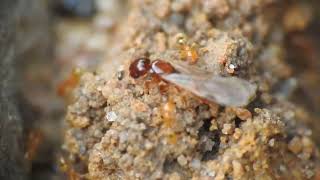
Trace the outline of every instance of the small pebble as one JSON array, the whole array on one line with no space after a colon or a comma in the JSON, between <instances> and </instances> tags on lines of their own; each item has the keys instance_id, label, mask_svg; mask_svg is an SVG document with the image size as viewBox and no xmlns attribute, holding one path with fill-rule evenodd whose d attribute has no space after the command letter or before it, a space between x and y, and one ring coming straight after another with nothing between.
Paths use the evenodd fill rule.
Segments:
<instances>
[{"instance_id":1,"label":"small pebble","mask_svg":"<svg viewBox=\"0 0 320 180\"><path fill-rule=\"evenodd\" d=\"M118 71L117 74L117 78L119 81L123 79L124 75L124 71L122 70L120 71Z\"/></svg>"},{"instance_id":2,"label":"small pebble","mask_svg":"<svg viewBox=\"0 0 320 180\"><path fill-rule=\"evenodd\" d=\"M227 123L223 125L222 133L228 135L228 134L232 134L232 133L234 129L232 124L228 123Z\"/></svg>"},{"instance_id":3,"label":"small pebble","mask_svg":"<svg viewBox=\"0 0 320 180\"><path fill-rule=\"evenodd\" d=\"M116 121L117 117L116 113L112 111L110 112L108 112L106 116L106 117L109 122L113 122Z\"/></svg>"},{"instance_id":4,"label":"small pebble","mask_svg":"<svg viewBox=\"0 0 320 180\"><path fill-rule=\"evenodd\" d=\"M182 155L180 155L177 159L178 163L182 166L188 165L187 164L187 159Z\"/></svg>"},{"instance_id":5,"label":"small pebble","mask_svg":"<svg viewBox=\"0 0 320 180\"><path fill-rule=\"evenodd\" d=\"M229 74L233 74L235 72L236 66L233 64L229 64L226 69Z\"/></svg>"},{"instance_id":6,"label":"small pebble","mask_svg":"<svg viewBox=\"0 0 320 180\"><path fill-rule=\"evenodd\" d=\"M289 142L289 143L288 147L290 151L296 154L300 153L302 149L302 143L300 139L301 138L295 137Z\"/></svg>"},{"instance_id":7,"label":"small pebble","mask_svg":"<svg viewBox=\"0 0 320 180\"><path fill-rule=\"evenodd\" d=\"M269 142L269 146L272 147L274 147L275 143L275 139L271 139Z\"/></svg>"}]
</instances>

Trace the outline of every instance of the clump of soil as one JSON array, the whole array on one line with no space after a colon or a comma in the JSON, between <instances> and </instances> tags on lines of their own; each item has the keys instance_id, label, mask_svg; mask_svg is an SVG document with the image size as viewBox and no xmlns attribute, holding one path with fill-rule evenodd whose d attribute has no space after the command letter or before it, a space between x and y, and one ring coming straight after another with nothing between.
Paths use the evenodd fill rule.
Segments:
<instances>
[{"instance_id":1,"label":"clump of soil","mask_svg":"<svg viewBox=\"0 0 320 180\"><path fill-rule=\"evenodd\" d=\"M129 8L127 16L120 21L115 21L109 26L102 26L102 22L95 24L94 32L108 39L108 43L94 37L81 52L98 52L102 64L93 72L85 72L81 77L80 83L73 93L72 103L68 107L66 118L66 130L64 148L70 155L70 160L78 173L90 179L257 179L311 179L316 175L318 152L311 138L311 131L303 125L308 119L308 112L288 99L293 87L289 81L293 74L292 69L285 60L284 38L291 28L303 28L304 24L293 24L288 19L293 7L288 8L289 1L264 0L258 1L239 0L235 1L221 0L196 1L164 0L155 1L143 0L135 0L126 5L113 1L115 8ZM243 107L224 106L216 102L200 98L190 91L161 79L155 79L148 73L136 79L130 76L129 67L134 60L141 57L164 60L168 62L184 61L193 67L213 76L238 77L256 85L258 89L252 102ZM99 10L93 21L103 17L107 11ZM281 17L285 19L285 23L281 22Z\"/></svg>"}]
</instances>

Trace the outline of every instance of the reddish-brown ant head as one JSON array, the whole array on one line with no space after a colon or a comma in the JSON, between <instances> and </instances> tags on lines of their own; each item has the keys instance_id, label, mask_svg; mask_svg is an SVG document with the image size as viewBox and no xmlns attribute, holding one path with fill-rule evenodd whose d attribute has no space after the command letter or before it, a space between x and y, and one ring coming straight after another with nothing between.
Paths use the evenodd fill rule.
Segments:
<instances>
[{"instance_id":1,"label":"reddish-brown ant head","mask_svg":"<svg viewBox=\"0 0 320 180\"><path fill-rule=\"evenodd\" d=\"M146 58L142 57L144 58L139 58L133 61L130 66L129 68L130 76L135 79L140 77L144 75L149 71L151 67L150 63L151 63L150 59Z\"/></svg>"}]
</instances>

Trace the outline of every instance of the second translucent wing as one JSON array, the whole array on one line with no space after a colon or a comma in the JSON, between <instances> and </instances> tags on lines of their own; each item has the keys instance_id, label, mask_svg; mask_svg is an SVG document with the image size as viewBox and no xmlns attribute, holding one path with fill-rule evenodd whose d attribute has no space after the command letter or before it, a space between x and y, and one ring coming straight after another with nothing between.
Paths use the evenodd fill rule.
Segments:
<instances>
[{"instance_id":1,"label":"second translucent wing","mask_svg":"<svg viewBox=\"0 0 320 180\"><path fill-rule=\"evenodd\" d=\"M165 74L160 76L165 80L193 93L198 96L217 103L221 105L230 106L234 106L239 107L248 105L255 96L257 87L249 82L245 80L235 77L224 77L207 74L198 69L192 69L185 65L181 64L177 65L175 63L175 67L180 73Z\"/></svg>"}]
</instances>

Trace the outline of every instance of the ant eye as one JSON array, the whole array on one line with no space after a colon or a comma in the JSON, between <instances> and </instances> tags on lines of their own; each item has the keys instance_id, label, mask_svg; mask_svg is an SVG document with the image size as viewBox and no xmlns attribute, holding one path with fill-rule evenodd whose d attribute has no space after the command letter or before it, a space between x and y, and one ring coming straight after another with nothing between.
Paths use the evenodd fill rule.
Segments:
<instances>
[{"instance_id":1,"label":"ant eye","mask_svg":"<svg viewBox=\"0 0 320 180\"><path fill-rule=\"evenodd\" d=\"M146 74L150 69L151 68L150 61L148 58L139 58L132 62L129 68L130 74L131 77L136 79L137 78L138 78Z\"/></svg>"}]
</instances>

